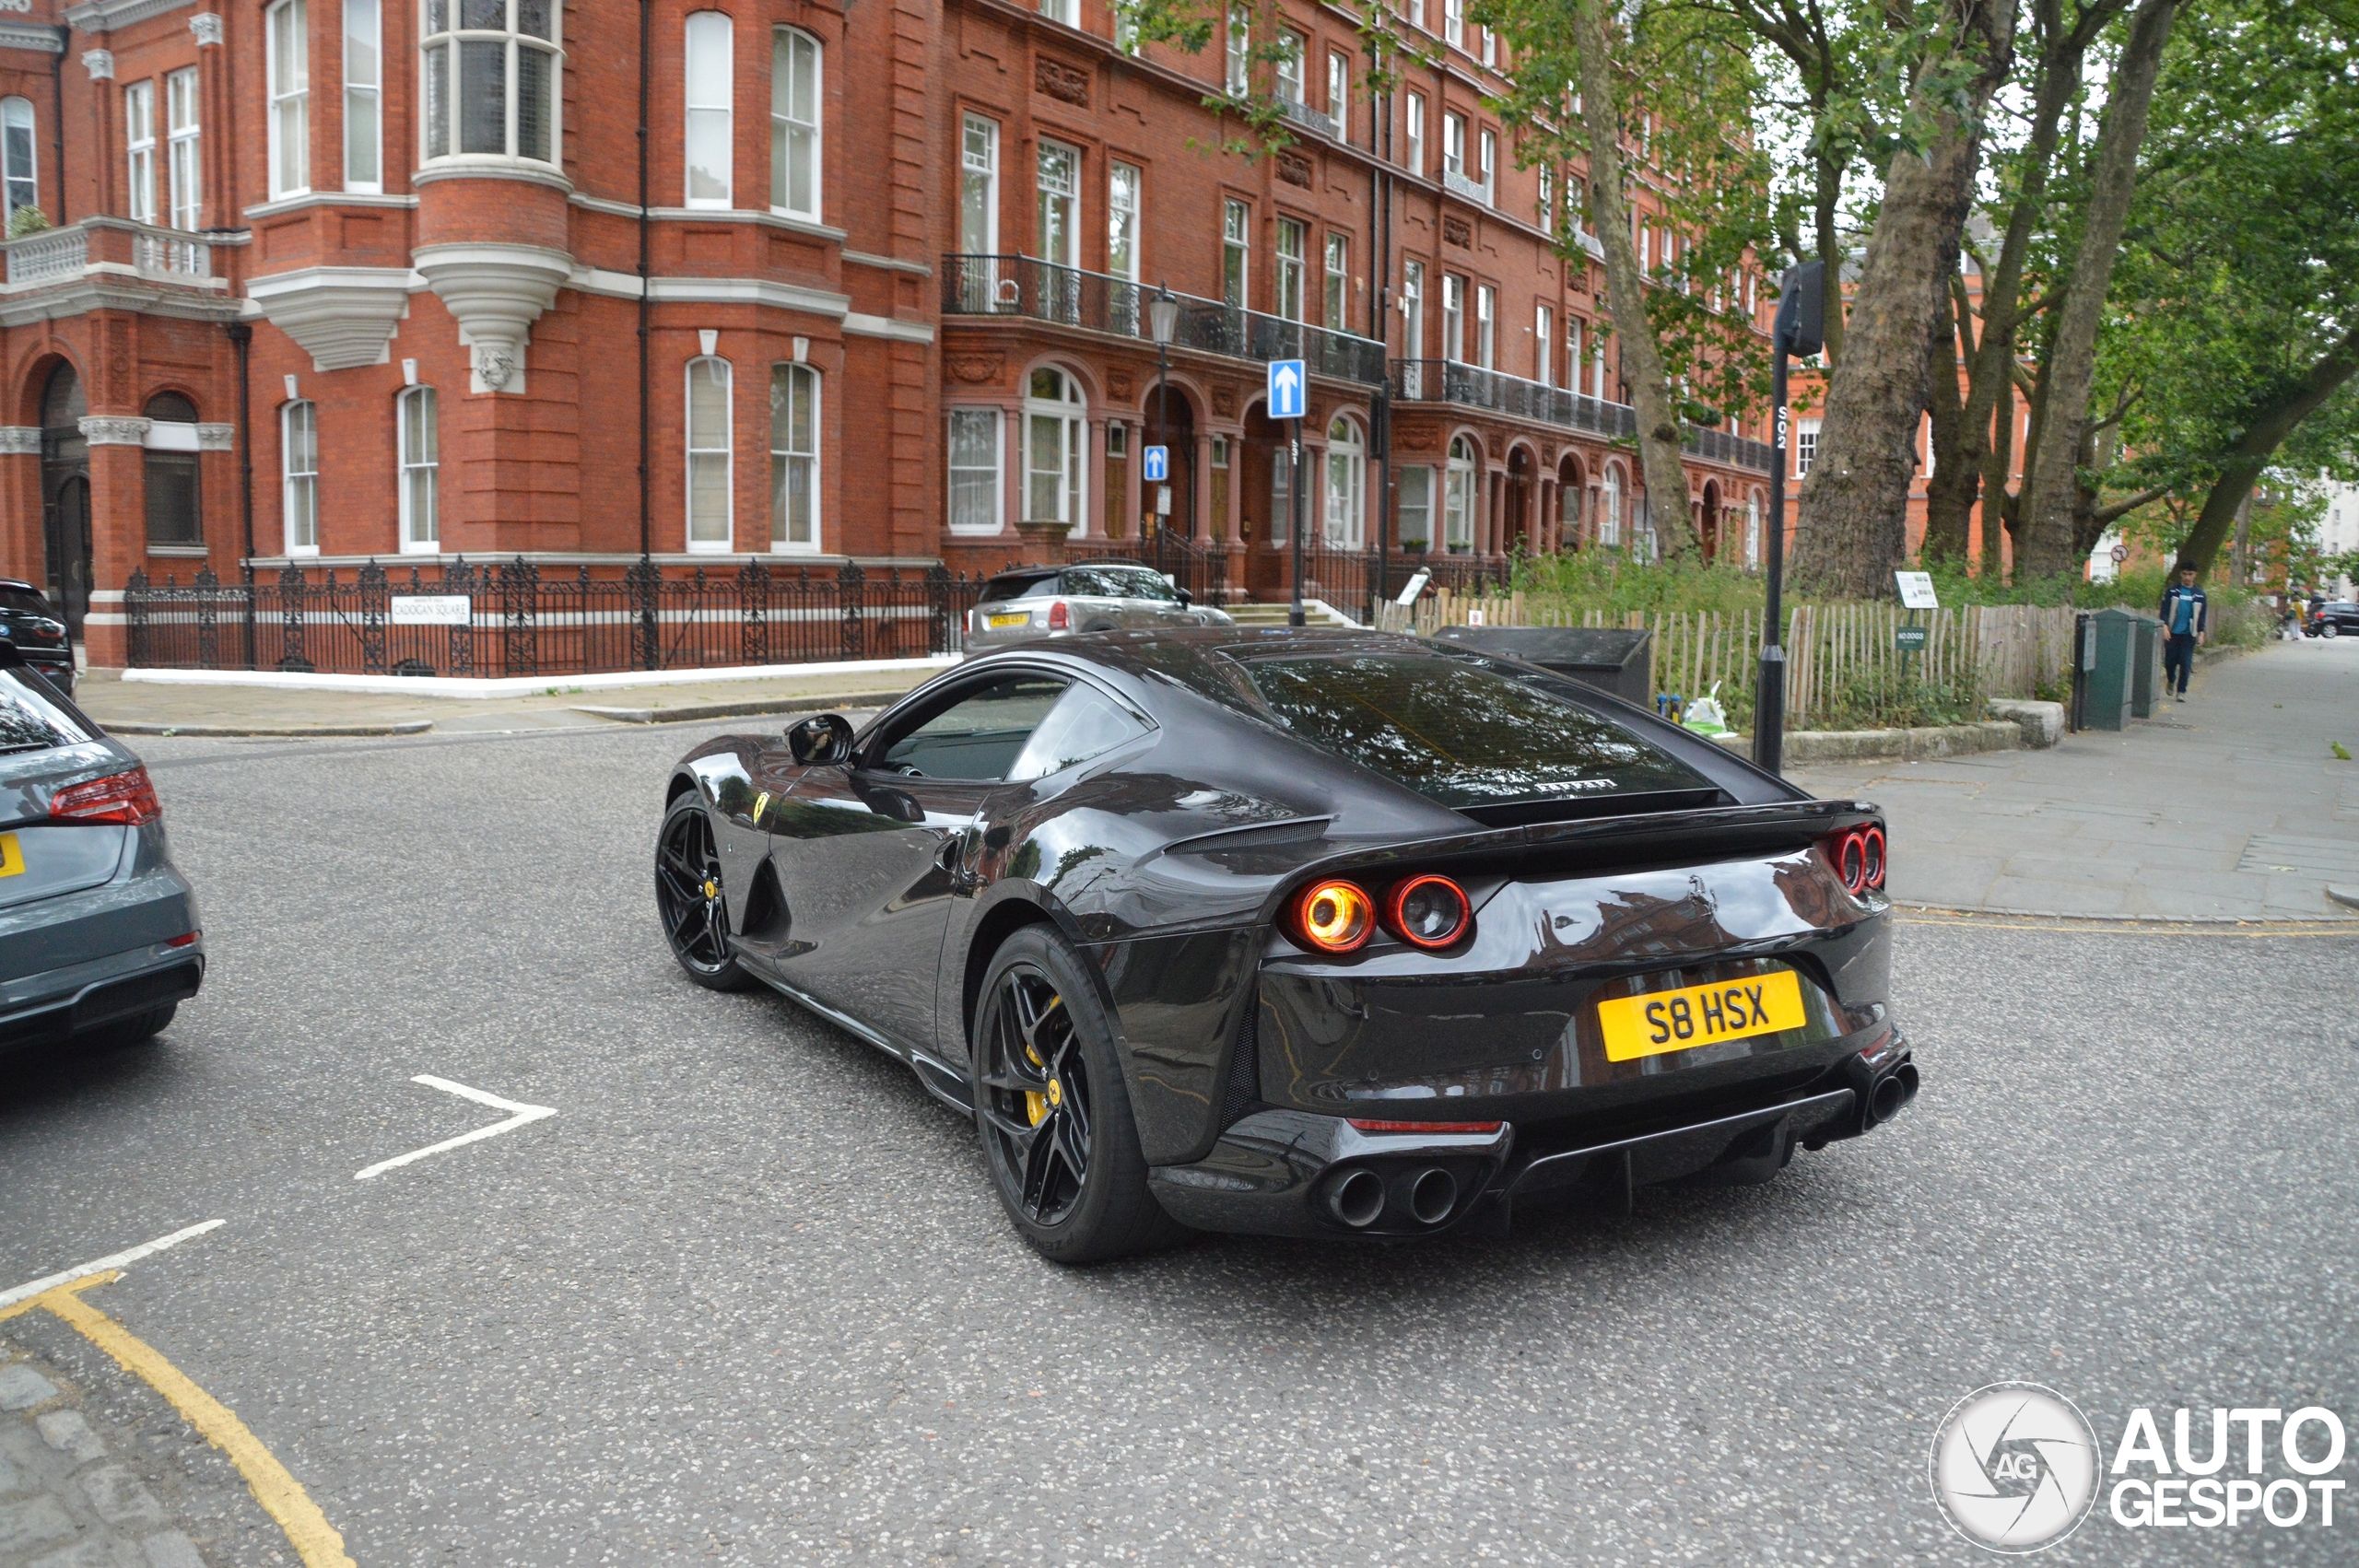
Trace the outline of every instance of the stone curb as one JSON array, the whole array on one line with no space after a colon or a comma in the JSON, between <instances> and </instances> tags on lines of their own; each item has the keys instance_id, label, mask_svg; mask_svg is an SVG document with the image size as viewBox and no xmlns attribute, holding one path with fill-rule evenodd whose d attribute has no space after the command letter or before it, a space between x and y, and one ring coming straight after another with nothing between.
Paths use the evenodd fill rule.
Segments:
<instances>
[{"instance_id":1,"label":"stone curb","mask_svg":"<svg viewBox=\"0 0 2359 1568\"><path fill-rule=\"evenodd\" d=\"M2359 910L2359 886L2328 884L2324 890L2327 897L2333 902Z\"/></svg>"},{"instance_id":2,"label":"stone curb","mask_svg":"<svg viewBox=\"0 0 2359 1568\"><path fill-rule=\"evenodd\" d=\"M100 728L110 734L191 737L344 738L413 735L433 730L430 719L368 724L267 725L186 723L122 720L101 722Z\"/></svg>"},{"instance_id":3,"label":"stone curb","mask_svg":"<svg viewBox=\"0 0 2359 1568\"><path fill-rule=\"evenodd\" d=\"M1993 720L1966 725L1842 731L1790 731L1785 736L1783 757L1787 765L1882 759L1926 759L2024 747L2025 727L2012 720ZM1750 753L1752 737L1726 734L1713 738L1732 750Z\"/></svg>"},{"instance_id":4,"label":"stone curb","mask_svg":"<svg viewBox=\"0 0 2359 1568\"><path fill-rule=\"evenodd\" d=\"M776 697L728 703L699 704L661 708L630 708L576 705L573 711L621 724L659 724L740 717L883 708L908 694L898 691Z\"/></svg>"},{"instance_id":5,"label":"stone curb","mask_svg":"<svg viewBox=\"0 0 2359 1568\"><path fill-rule=\"evenodd\" d=\"M2224 931L2258 928L2324 930L2359 934L2359 916L2190 916L2176 917L2139 914L2095 914L2008 907L1974 907L1920 903L1894 899L1891 907L1913 915L1954 917L1962 922L1996 919L2041 920L2067 928L2117 926L2195 929ZM2359 890L2352 890L2353 898L2359 898Z\"/></svg>"}]
</instances>

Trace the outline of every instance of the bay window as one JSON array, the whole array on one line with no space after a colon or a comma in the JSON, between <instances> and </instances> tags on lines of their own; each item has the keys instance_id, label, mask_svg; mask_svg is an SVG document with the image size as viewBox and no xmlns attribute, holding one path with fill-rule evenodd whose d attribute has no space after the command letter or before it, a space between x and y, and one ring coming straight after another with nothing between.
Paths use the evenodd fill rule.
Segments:
<instances>
[{"instance_id":1,"label":"bay window","mask_svg":"<svg viewBox=\"0 0 2359 1568\"><path fill-rule=\"evenodd\" d=\"M456 156L498 156L553 164L557 162L560 67L558 0L425 0L420 76L420 111L424 155L428 160Z\"/></svg>"},{"instance_id":2,"label":"bay window","mask_svg":"<svg viewBox=\"0 0 2359 1568\"><path fill-rule=\"evenodd\" d=\"M268 191L273 199L308 193L310 183L308 136L308 27L305 0L281 0L265 13L265 87L267 101Z\"/></svg>"},{"instance_id":3,"label":"bay window","mask_svg":"<svg viewBox=\"0 0 2359 1568\"><path fill-rule=\"evenodd\" d=\"M358 193L376 193L382 190L381 145L381 95L382 89L381 0L343 0L344 143L344 190Z\"/></svg>"}]
</instances>

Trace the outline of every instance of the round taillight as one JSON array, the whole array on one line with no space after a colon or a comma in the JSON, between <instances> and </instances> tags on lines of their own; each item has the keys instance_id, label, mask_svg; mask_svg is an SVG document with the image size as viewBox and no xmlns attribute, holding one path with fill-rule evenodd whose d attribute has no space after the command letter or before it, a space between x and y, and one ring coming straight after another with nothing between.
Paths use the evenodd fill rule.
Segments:
<instances>
[{"instance_id":1,"label":"round taillight","mask_svg":"<svg viewBox=\"0 0 2359 1568\"><path fill-rule=\"evenodd\" d=\"M1318 951L1335 954L1354 952L1367 942L1375 926L1374 912L1369 896L1356 884L1344 880L1329 880L1309 886L1296 899L1294 925L1306 944Z\"/></svg>"},{"instance_id":2,"label":"round taillight","mask_svg":"<svg viewBox=\"0 0 2359 1568\"><path fill-rule=\"evenodd\" d=\"M1843 883L1848 891L1857 894L1865 886L1866 847L1863 836L1856 831L1845 835L1840 843L1837 862L1838 873Z\"/></svg>"},{"instance_id":3,"label":"round taillight","mask_svg":"<svg viewBox=\"0 0 2359 1568\"><path fill-rule=\"evenodd\" d=\"M1871 825L1860 834L1863 849L1863 877L1865 887L1880 888L1884 884L1886 869L1886 839L1883 828Z\"/></svg>"},{"instance_id":4,"label":"round taillight","mask_svg":"<svg viewBox=\"0 0 2359 1568\"><path fill-rule=\"evenodd\" d=\"M1471 906L1463 890L1449 878L1435 874L1424 874L1404 880L1391 890L1386 904L1386 925L1398 938L1420 948L1438 949L1453 943L1465 934L1471 923Z\"/></svg>"}]
</instances>

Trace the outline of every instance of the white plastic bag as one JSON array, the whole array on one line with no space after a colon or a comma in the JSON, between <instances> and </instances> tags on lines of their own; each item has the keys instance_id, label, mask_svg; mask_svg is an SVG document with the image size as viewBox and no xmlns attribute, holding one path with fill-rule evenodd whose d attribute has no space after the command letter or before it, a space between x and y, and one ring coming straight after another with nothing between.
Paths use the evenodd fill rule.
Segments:
<instances>
[{"instance_id":1,"label":"white plastic bag","mask_svg":"<svg viewBox=\"0 0 2359 1568\"><path fill-rule=\"evenodd\" d=\"M1728 732L1724 713L1716 697L1719 683L1715 682L1708 696L1692 700L1685 705L1683 720L1684 727L1703 735L1717 735Z\"/></svg>"}]
</instances>

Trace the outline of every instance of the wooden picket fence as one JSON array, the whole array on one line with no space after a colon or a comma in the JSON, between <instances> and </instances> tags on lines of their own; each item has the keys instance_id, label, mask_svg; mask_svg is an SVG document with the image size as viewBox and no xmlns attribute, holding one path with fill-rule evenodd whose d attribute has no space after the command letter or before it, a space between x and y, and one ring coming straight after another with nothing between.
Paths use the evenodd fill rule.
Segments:
<instances>
[{"instance_id":1,"label":"wooden picket fence","mask_svg":"<svg viewBox=\"0 0 2359 1568\"><path fill-rule=\"evenodd\" d=\"M2068 680L2074 612L2071 607L1978 606L1911 613L1884 603L1791 605L1785 645L1788 661L1787 721L1790 728L1809 729L1855 713L1855 699L1863 684L1877 690L1916 682L1989 696L2031 696ZM1609 626L1653 631L1651 689L1689 698L1707 696L1716 684L1731 718L1748 723L1761 640L1761 613L1633 612L1614 615L1592 610L1576 615L1520 593L1475 599L1440 591L1418 603L1413 614L1393 610L1387 624L1427 635L1443 626ZM1895 630L1904 625L1920 626L1928 633L1924 649L1905 655L1895 648Z\"/></svg>"}]
</instances>

